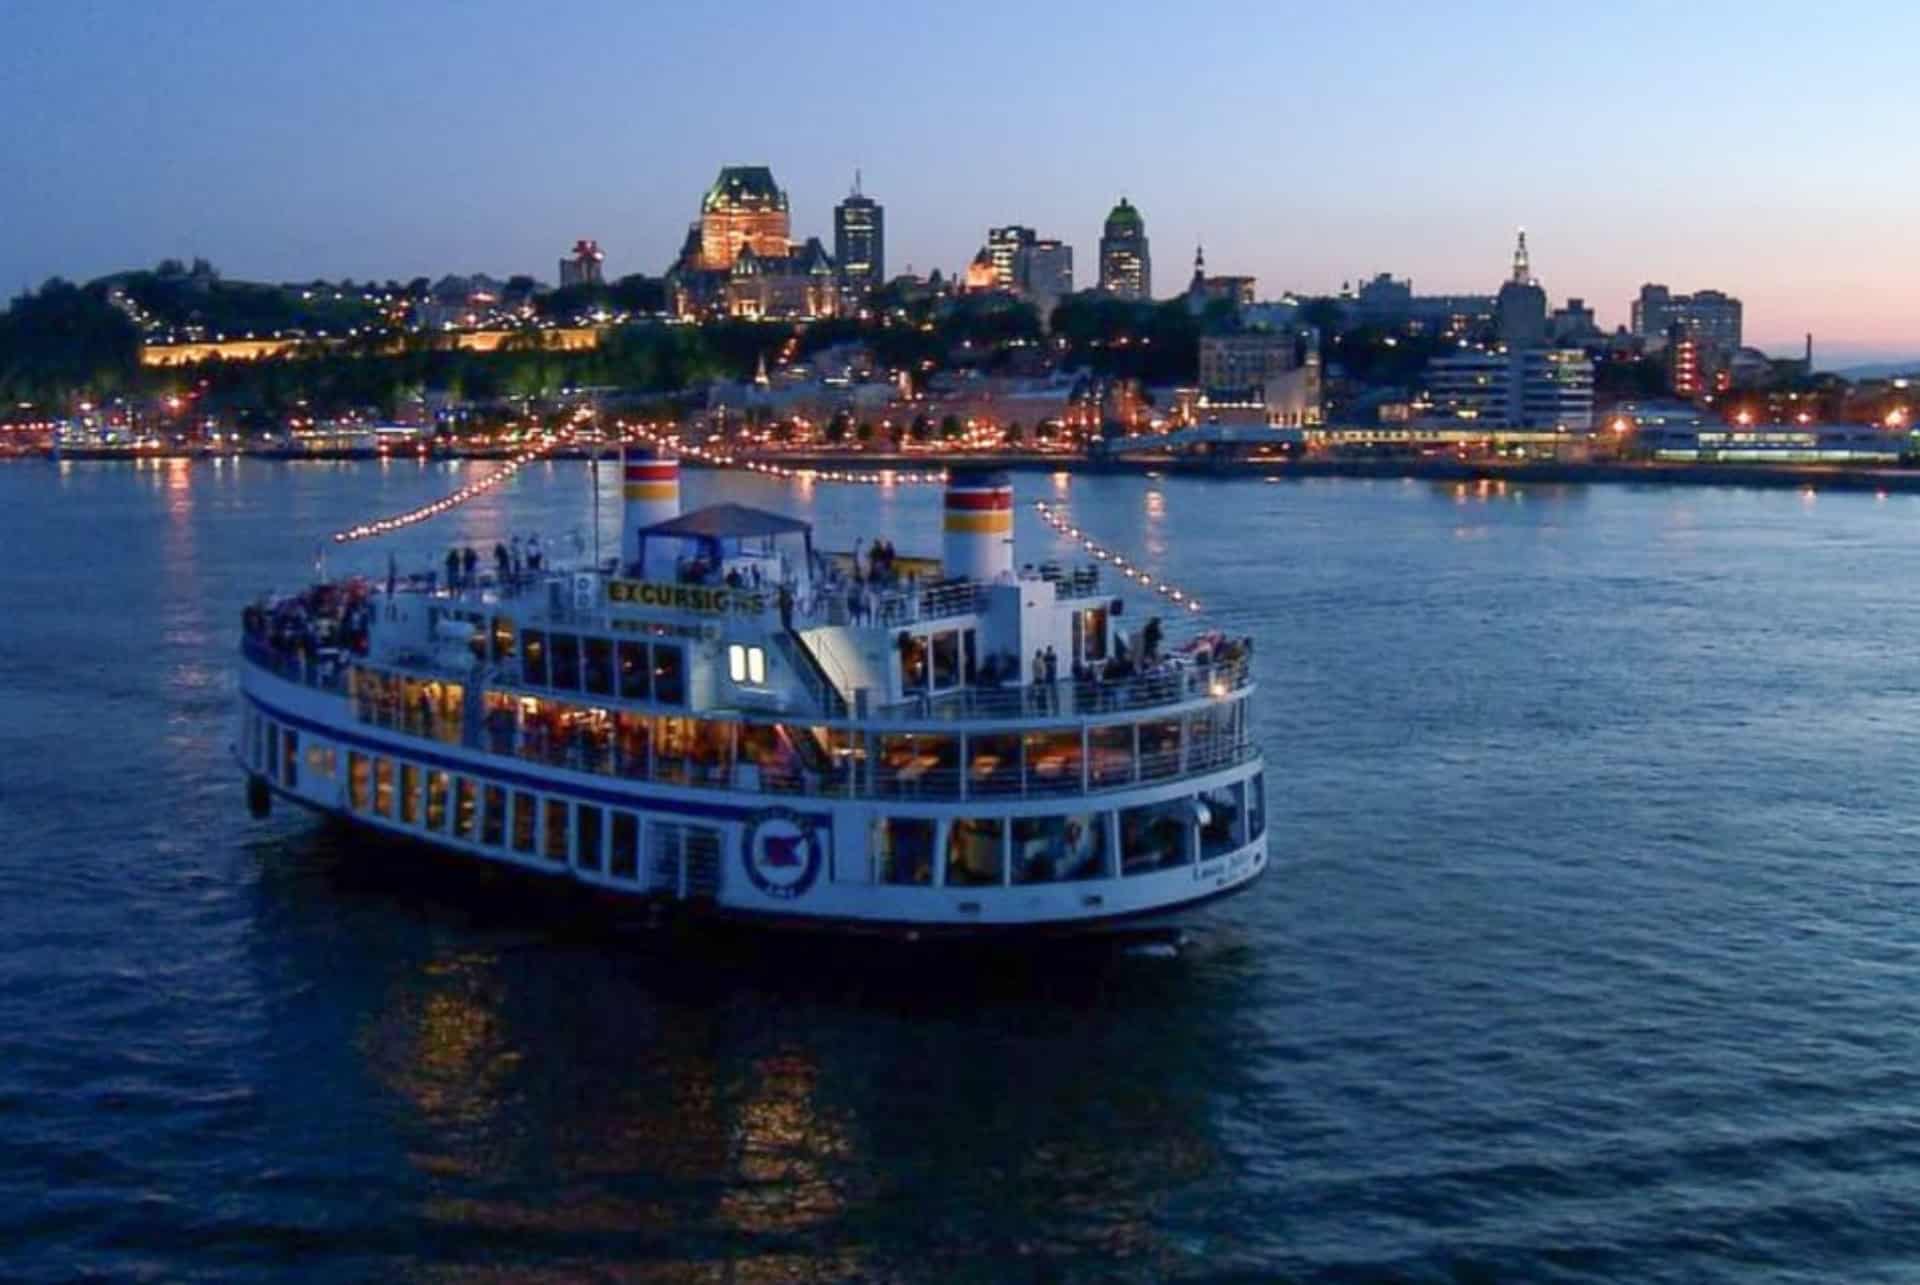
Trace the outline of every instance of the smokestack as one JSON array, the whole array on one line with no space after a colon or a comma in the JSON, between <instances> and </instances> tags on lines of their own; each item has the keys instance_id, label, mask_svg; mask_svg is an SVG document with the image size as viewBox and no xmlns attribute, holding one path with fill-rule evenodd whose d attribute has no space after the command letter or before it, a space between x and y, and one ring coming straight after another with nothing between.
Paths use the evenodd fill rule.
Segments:
<instances>
[{"instance_id":1,"label":"smokestack","mask_svg":"<svg viewBox=\"0 0 1920 1285\"><path fill-rule=\"evenodd\" d=\"M1806 375L1810 376L1813 372L1813 337L1811 332L1807 332L1805 338L1805 349L1804 362Z\"/></svg>"},{"instance_id":2,"label":"smokestack","mask_svg":"<svg viewBox=\"0 0 1920 1285\"><path fill-rule=\"evenodd\" d=\"M640 530L675 517L680 514L679 464L677 459L648 447L622 449L623 501L621 555L623 567L630 567L640 560Z\"/></svg>"},{"instance_id":3,"label":"smokestack","mask_svg":"<svg viewBox=\"0 0 1920 1285\"><path fill-rule=\"evenodd\" d=\"M1012 573L1014 562L1012 487L1007 473L973 469L954 469L950 474L945 493L943 549L944 574L987 583Z\"/></svg>"}]
</instances>

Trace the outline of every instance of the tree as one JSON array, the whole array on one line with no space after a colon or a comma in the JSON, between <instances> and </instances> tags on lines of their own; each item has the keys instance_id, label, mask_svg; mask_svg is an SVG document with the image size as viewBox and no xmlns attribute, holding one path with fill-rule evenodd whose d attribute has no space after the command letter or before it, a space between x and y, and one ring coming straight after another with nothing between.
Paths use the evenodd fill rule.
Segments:
<instances>
[{"instance_id":1,"label":"tree","mask_svg":"<svg viewBox=\"0 0 1920 1285\"><path fill-rule=\"evenodd\" d=\"M845 442L851 427L852 420L848 412L842 410L835 413L830 419L825 430L825 438L827 442L837 445Z\"/></svg>"},{"instance_id":2,"label":"tree","mask_svg":"<svg viewBox=\"0 0 1920 1285\"><path fill-rule=\"evenodd\" d=\"M931 438L933 425L925 414L918 414L912 421L911 430L912 436L915 441L924 443Z\"/></svg>"},{"instance_id":3,"label":"tree","mask_svg":"<svg viewBox=\"0 0 1920 1285\"><path fill-rule=\"evenodd\" d=\"M1004 434L1004 439L1007 445L1016 447L1022 444L1024 440L1024 431L1022 426L1017 420L1007 424Z\"/></svg>"},{"instance_id":4,"label":"tree","mask_svg":"<svg viewBox=\"0 0 1920 1285\"><path fill-rule=\"evenodd\" d=\"M871 443L875 435L875 426L869 421L862 420L858 425L855 432L857 440L863 444Z\"/></svg>"},{"instance_id":5,"label":"tree","mask_svg":"<svg viewBox=\"0 0 1920 1285\"><path fill-rule=\"evenodd\" d=\"M948 414L940 422L940 434L943 441L952 441L960 437L962 430L962 423L956 415Z\"/></svg>"}]
</instances>

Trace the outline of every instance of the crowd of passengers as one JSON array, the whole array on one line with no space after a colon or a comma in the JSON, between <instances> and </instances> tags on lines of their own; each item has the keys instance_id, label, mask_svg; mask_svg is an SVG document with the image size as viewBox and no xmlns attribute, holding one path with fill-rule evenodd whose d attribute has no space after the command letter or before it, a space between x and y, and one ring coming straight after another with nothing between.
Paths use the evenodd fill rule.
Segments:
<instances>
[{"instance_id":1,"label":"crowd of passengers","mask_svg":"<svg viewBox=\"0 0 1920 1285\"><path fill-rule=\"evenodd\" d=\"M296 594L269 601L265 599L243 608L243 631L250 644L265 648L278 662L298 661L310 669L321 652L336 651L366 655L372 617L369 586L359 579L341 583L316 585Z\"/></svg>"}]
</instances>

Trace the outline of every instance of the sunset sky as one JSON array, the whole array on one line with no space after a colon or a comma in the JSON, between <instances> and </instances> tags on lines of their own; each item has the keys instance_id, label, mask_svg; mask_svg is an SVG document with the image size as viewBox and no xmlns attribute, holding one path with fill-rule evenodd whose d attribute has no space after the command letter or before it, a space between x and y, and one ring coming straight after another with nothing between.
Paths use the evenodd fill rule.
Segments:
<instances>
[{"instance_id":1,"label":"sunset sky","mask_svg":"<svg viewBox=\"0 0 1920 1285\"><path fill-rule=\"evenodd\" d=\"M1411 277L1418 291L1492 290L1504 276L1516 226L1527 227L1535 271L1554 301L1582 295L1611 329L1642 281L1728 290L1745 300L1747 342L1792 353L1811 329L1822 365L1920 355L1920 245L1911 232L1920 191L1911 51L1920 46L1920 7L1907 4L1354 4L830 4L438 3L311 5L9 2L0 12L1 282L9 293L55 274L80 279L173 256L206 255L230 277L280 279L530 272L548 281L574 238L598 238L611 274L664 271L719 165L764 162L791 196L795 236L831 236L831 208L859 169L888 214L888 272L961 269L993 223L1021 222L1073 244L1078 283L1092 284L1100 219L1122 193L1145 214L1160 296L1180 289L1203 242L1210 271L1256 274L1262 296L1331 290L1380 270Z\"/></svg>"}]
</instances>

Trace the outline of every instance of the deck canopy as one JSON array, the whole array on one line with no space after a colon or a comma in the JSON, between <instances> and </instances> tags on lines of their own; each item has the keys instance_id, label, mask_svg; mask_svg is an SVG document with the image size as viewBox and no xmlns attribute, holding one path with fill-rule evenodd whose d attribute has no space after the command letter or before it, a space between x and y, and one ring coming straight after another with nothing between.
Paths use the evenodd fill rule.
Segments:
<instances>
[{"instance_id":1,"label":"deck canopy","mask_svg":"<svg viewBox=\"0 0 1920 1285\"><path fill-rule=\"evenodd\" d=\"M735 503L721 503L692 511L639 530L640 564L635 570L642 577L664 577L671 568L674 579L684 583L708 583L724 580L729 573L758 574L765 581L791 584L809 579L812 562L811 525L800 519Z\"/></svg>"}]
</instances>

